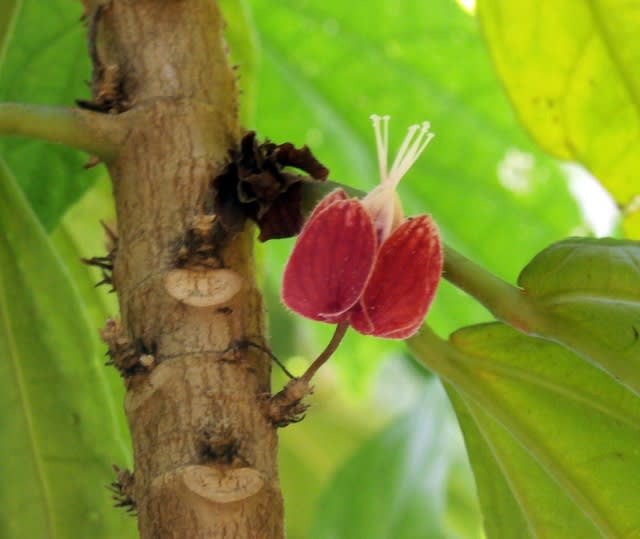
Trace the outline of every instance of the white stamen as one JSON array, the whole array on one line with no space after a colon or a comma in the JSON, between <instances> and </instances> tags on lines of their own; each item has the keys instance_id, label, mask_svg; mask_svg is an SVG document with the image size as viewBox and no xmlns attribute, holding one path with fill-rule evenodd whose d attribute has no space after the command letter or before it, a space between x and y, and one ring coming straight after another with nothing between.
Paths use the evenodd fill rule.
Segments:
<instances>
[{"instance_id":1,"label":"white stamen","mask_svg":"<svg viewBox=\"0 0 640 539\"><path fill-rule=\"evenodd\" d=\"M416 132L419 130L420 126L418 125L413 125L408 128L407 134L405 137L397 153L391 169L388 174L387 178L390 179L392 175L398 168L405 155L410 144Z\"/></svg>"},{"instance_id":2,"label":"white stamen","mask_svg":"<svg viewBox=\"0 0 640 539\"><path fill-rule=\"evenodd\" d=\"M396 186L402 178L416 161L432 139L434 134L429 132L430 126L430 122L423 122L422 126L411 126L397 155L392 168L387 177L389 182Z\"/></svg>"},{"instance_id":3,"label":"white stamen","mask_svg":"<svg viewBox=\"0 0 640 539\"><path fill-rule=\"evenodd\" d=\"M381 117L381 116L375 114L370 116L373 124L376 142L376 147L378 158L380 175L382 183L386 182L387 172L388 146L388 125L390 117L387 115ZM380 129L380 123L381 119L383 123L383 130Z\"/></svg>"},{"instance_id":4,"label":"white stamen","mask_svg":"<svg viewBox=\"0 0 640 539\"><path fill-rule=\"evenodd\" d=\"M393 168L389 174L389 181L396 185L416 161L434 136L433 133L429 132L430 126L429 122L424 122L419 132L410 147L402 156L397 168Z\"/></svg>"},{"instance_id":5,"label":"white stamen","mask_svg":"<svg viewBox=\"0 0 640 539\"><path fill-rule=\"evenodd\" d=\"M395 188L399 182L417 160L435 135L430 132L430 123L426 121L419 125L410 126L406 135L397 153L390 171L387 169L388 163L388 128L389 116L384 116L372 115L371 118L373 122L380 170L381 184L390 183ZM383 122L383 127L381 131L380 124L381 119Z\"/></svg>"}]
</instances>

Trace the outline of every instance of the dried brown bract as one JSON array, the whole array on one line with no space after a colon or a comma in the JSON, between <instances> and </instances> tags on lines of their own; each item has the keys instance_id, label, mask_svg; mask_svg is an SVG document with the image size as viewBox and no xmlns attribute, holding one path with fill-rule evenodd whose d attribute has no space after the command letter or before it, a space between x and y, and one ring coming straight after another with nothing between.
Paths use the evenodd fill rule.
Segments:
<instances>
[{"instance_id":1,"label":"dried brown bract","mask_svg":"<svg viewBox=\"0 0 640 539\"><path fill-rule=\"evenodd\" d=\"M121 326L116 320L108 319L100 333L101 338L108 348L107 353L109 360L106 364L115 366L124 379L129 379L137 374L147 373L156 366L156 353L155 346L147 346L139 340L133 343L123 334Z\"/></svg>"},{"instance_id":2,"label":"dried brown bract","mask_svg":"<svg viewBox=\"0 0 640 539\"><path fill-rule=\"evenodd\" d=\"M198 215L194 220L184 237L176 241L175 248L175 268L219 268L224 266L220 253L226 242L226 232L215 215Z\"/></svg>"},{"instance_id":3,"label":"dried brown bract","mask_svg":"<svg viewBox=\"0 0 640 539\"><path fill-rule=\"evenodd\" d=\"M81 258L81 260L84 264L96 267L100 269L102 274L102 279L94 286L108 285L112 286L110 292L116 291L112 276L114 260L116 255L118 239L117 235L114 230L104 223L101 220L100 222L105 232L106 238L107 255L88 258Z\"/></svg>"},{"instance_id":4,"label":"dried brown bract","mask_svg":"<svg viewBox=\"0 0 640 539\"><path fill-rule=\"evenodd\" d=\"M93 63L93 75L91 85L93 100L77 99L76 103L79 107L96 112L117 114L128 110L131 104L125 93L122 72L119 66L114 63L104 63L100 56L97 37L100 20L110 9L111 5L110 0L103 2L97 2L94 10L84 1L84 12L82 19L87 22L89 42L89 53Z\"/></svg>"},{"instance_id":5,"label":"dried brown bract","mask_svg":"<svg viewBox=\"0 0 640 539\"><path fill-rule=\"evenodd\" d=\"M133 473L125 469L121 469L117 466L113 464L113 469L116 474L116 480L109 485L109 489L113 494L114 506L125 508L126 511L135 515L136 507L136 503L133 496L134 488L134 477Z\"/></svg>"},{"instance_id":6,"label":"dried brown bract","mask_svg":"<svg viewBox=\"0 0 640 539\"><path fill-rule=\"evenodd\" d=\"M325 181L330 172L313 155L308 147L297 148L291 143L277 144L267 141L260 144L256 139L256 135L253 131L247 133L242 140L239 148L231 152L230 161L224 171L212 181L213 204L211 210L216 214L225 230L232 233L241 230L247 218L256 222L260 229L259 239L263 241L297 235L303 223L303 214L301 210L301 188L304 181ZM296 174L286 171L288 166L297 169L307 174Z\"/></svg>"},{"instance_id":7,"label":"dried brown bract","mask_svg":"<svg viewBox=\"0 0 640 539\"><path fill-rule=\"evenodd\" d=\"M299 422L304 419L305 414L309 407L309 405L303 402L304 398L314 392L308 381L303 378L295 378L288 383L284 389L269 399L267 411L267 416L273 425L278 428L284 427L290 424Z\"/></svg>"},{"instance_id":8,"label":"dried brown bract","mask_svg":"<svg viewBox=\"0 0 640 539\"><path fill-rule=\"evenodd\" d=\"M199 453L202 460L199 464L215 463L237 467L243 467L247 465L247 461L239 455L240 442L234 438L231 432L222 430L223 432L203 432L200 440Z\"/></svg>"}]
</instances>

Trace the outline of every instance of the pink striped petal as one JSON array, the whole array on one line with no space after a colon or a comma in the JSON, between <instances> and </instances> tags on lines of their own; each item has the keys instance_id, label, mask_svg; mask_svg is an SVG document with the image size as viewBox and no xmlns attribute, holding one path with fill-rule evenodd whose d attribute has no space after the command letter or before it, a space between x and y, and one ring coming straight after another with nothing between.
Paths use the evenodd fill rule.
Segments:
<instances>
[{"instance_id":1,"label":"pink striped petal","mask_svg":"<svg viewBox=\"0 0 640 539\"><path fill-rule=\"evenodd\" d=\"M329 206L335 202L349 199L349 197L345 191L341 189L335 189L318 202L307 220L306 225L308 225L315 217Z\"/></svg>"},{"instance_id":2,"label":"pink striped petal","mask_svg":"<svg viewBox=\"0 0 640 539\"><path fill-rule=\"evenodd\" d=\"M438 229L429 216L422 216L404 221L381 246L371 275L359 303L350 312L350 323L358 332L393 339L404 339L414 334L420 327L433 300L442 271L443 258Z\"/></svg>"},{"instance_id":3,"label":"pink striped petal","mask_svg":"<svg viewBox=\"0 0 640 539\"><path fill-rule=\"evenodd\" d=\"M330 199L321 201L298 237L284 272L282 298L286 306L301 315L314 320L335 323L348 318L348 311L360 298L372 268L377 247L374 227L370 217L358 199L344 199L344 192L337 191L329 195Z\"/></svg>"}]
</instances>

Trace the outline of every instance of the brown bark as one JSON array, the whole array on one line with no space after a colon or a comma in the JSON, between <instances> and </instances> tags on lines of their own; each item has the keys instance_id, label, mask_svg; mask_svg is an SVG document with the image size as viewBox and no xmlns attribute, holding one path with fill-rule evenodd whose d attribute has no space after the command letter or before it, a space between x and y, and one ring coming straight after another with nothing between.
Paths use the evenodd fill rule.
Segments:
<instances>
[{"instance_id":1,"label":"brown bark","mask_svg":"<svg viewBox=\"0 0 640 539\"><path fill-rule=\"evenodd\" d=\"M112 0L107 2L87 1L90 47L94 63L93 102L84 105L113 114L128 125L128 136L116 159L107 164L112 178L118 218L118 239L112 278L120 301L121 323L118 336L112 326L110 351L117 356L128 350L128 364L118 357L128 387L125 406L133 440L135 463L133 491L141 538L278 538L283 536L283 508L277 474L277 436L265 413L265 398L270 392L270 359L257 348L238 345L248 341L264 343L263 304L255 282L252 252L253 232L248 227L232 238L220 237L209 258L190 265L187 235L191 227L209 227L213 218L203 218L205 196L212 178L220 172L230 148L238 142L241 132L237 117L237 92L235 76L228 63L222 33L223 24L216 2L209 0ZM174 274L178 251L184 271ZM237 293L226 286L242 285Z\"/></svg>"}]
</instances>

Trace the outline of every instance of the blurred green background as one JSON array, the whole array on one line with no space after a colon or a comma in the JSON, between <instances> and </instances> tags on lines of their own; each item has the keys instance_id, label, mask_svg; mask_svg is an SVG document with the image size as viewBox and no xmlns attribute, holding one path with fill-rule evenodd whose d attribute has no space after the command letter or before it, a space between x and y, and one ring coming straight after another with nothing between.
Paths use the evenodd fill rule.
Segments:
<instances>
[{"instance_id":1,"label":"blurred green background","mask_svg":"<svg viewBox=\"0 0 640 539\"><path fill-rule=\"evenodd\" d=\"M566 167L544 152L520 125L499 80L484 41L477 16L453 0L347 2L336 0L223 0L233 58L239 67L244 125L273 141L306 144L331 171L331 179L367 191L379 181L369 114L390 114L392 148L401 140L408 125L429 119L437 137L399 187L406 213L432 213L447 243L512 283L530 258L550 243L573 234L611 233L618 219L610 201L582 169ZM414 362L404 344L351 334L318 376L307 419L281 431L281 471L289 538L474 538L483 536L473 480L456 420L439 381ZM67 385L76 372L53 368L52 402L67 394L71 412L95 400L94 377L111 404L79 418L76 431L95 465L76 481L80 490L92 480L96 490L113 480L108 464L128 465L127 434L121 409L122 390L116 372L101 366L104 349L96 336L106 317L118 314L114 296L92 286L100 276L77 259L104 254L104 236L97 219L114 220L109 182L102 167L84 171L82 154L33 141L0 139L4 180L18 183L28 203L12 206L19 216L0 215L5 252L0 287L20 305L0 319L19 321L5 333L30 342L33 322L66 312L68 327L85 336L84 350L96 360L83 382ZM84 80L91 76L78 1L0 0L0 100L68 105L89 94ZM60 478L80 473L77 467L59 471L46 452L50 434L38 428L47 421L42 403L38 405L41 380L25 368L30 359L6 365L6 385L18 389L8 397L0 431L23 428L31 434L19 442L30 455L29 462L6 460L7 478L0 490L2 500L24 491L1 519L0 537L14 537L26 520L32 520L31 538L45 530L58 530L59 537L79 537L71 524L79 515L58 512ZM332 329L288 314L278 299L282 269L293 239L258 245L258 257L267 303L273 352L298 374L328 340ZM485 309L445 282L427 320L443 336L464 325L491 320ZM107 507L107 489L81 510L93 537L133 537L133 519ZM66 328L55 326L48 341L35 339L29 353L59 355L71 371L84 360L75 340L62 335ZM501 29L491 2L486 2L486 36ZM24 465L34 470L25 481L9 469ZM522 82L515 77L503 81L509 93ZM36 239L25 245L18 238L26 231ZM0 445L1 452L14 456L18 448ZM285 383L282 373L274 372L275 388ZM21 193L6 190L2 195L19 201ZM556 152L559 158L574 159L576 154ZM37 250L38 259L24 255L26 249ZM11 258L26 260L11 270ZM507 71L508 57L498 67ZM0 353L12 354L8 343ZM531 132L537 142L544 134ZM61 291L54 299L51 286Z\"/></svg>"}]
</instances>

